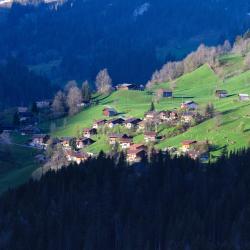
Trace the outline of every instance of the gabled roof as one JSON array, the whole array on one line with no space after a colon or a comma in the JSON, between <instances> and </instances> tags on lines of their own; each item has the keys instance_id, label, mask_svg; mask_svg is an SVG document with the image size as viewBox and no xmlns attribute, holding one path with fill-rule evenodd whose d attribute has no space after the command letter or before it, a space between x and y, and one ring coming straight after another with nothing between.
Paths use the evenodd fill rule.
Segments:
<instances>
[{"instance_id":1,"label":"gabled roof","mask_svg":"<svg viewBox=\"0 0 250 250\"><path fill-rule=\"evenodd\" d=\"M157 135L157 133L155 132L145 132L144 135L147 136L152 137L156 137Z\"/></svg>"},{"instance_id":2,"label":"gabled roof","mask_svg":"<svg viewBox=\"0 0 250 250\"><path fill-rule=\"evenodd\" d=\"M182 142L182 145L191 145L197 143L197 141L193 140L186 140Z\"/></svg>"},{"instance_id":3,"label":"gabled roof","mask_svg":"<svg viewBox=\"0 0 250 250\"><path fill-rule=\"evenodd\" d=\"M130 154L135 154L136 155L140 153L145 152L145 150L143 149L129 149L127 152L128 156Z\"/></svg>"},{"instance_id":4,"label":"gabled roof","mask_svg":"<svg viewBox=\"0 0 250 250\"><path fill-rule=\"evenodd\" d=\"M137 123L141 122L141 119L139 118L130 118L126 120L125 119L125 123Z\"/></svg>"},{"instance_id":5,"label":"gabled roof","mask_svg":"<svg viewBox=\"0 0 250 250\"><path fill-rule=\"evenodd\" d=\"M113 112L117 112L114 108L110 107L107 107L102 110L104 111Z\"/></svg>"},{"instance_id":6,"label":"gabled roof","mask_svg":"<svg viewBox=\"0 0 250 250\"><path fill-rule=\"evenodd\" d=\"M123 138L129 138L129 136L125 134L111 134L110 133L109 138L118 138L116 139Z\"/></svg>"}]
</instances>

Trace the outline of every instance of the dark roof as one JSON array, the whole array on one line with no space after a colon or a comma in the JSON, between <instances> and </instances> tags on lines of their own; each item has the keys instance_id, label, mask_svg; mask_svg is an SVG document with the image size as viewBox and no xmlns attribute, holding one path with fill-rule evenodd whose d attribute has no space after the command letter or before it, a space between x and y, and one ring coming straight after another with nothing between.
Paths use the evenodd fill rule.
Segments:
<instances>
[{"instance_id":1,"label":"dark roof","mask_svg":"<svg viewBox=\"0 0 250 250\"><path fill-rule=\"evenodd\" d=\"M130 118L126 120L125 119L125 123L138 123L142 120L139 118Z\"/></svg>"}]
</instances>

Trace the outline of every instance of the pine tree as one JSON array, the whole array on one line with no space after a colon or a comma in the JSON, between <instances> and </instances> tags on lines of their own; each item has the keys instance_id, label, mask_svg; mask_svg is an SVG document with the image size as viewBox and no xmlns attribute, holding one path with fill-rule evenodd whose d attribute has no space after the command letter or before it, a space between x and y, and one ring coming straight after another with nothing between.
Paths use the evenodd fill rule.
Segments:
<instances>
[{"instance_id":1,"label":"pine tree","mask_svg":"<svg viewBox=\"0 0 250 250\"><path fill-rule=\"evenodd\" d=\"M15 112L14 116L13 117L13 125L16 126L20 126L20 118L18 112Z\"/></svg>"},{"instance_id":2,"label":"pine tree","mask_svg":"<svg viewBox=\"0 0 250 250\"><path fill-rule=\"evenodd\" d=\"M38 114L39 111L37 106L36 102L34 102L32 103L31 112L34 114Z\"/></svg>"},{"instance_id":3,"label":"pine tree","mask_svg":"<svg viewBox=\"0 0 250 250\"><path fill-rule=\"evenodd\" d=\"M154 102L151 102L151 105L149 111L155 111L155 107Z\"/></svg>"}]
</instances>

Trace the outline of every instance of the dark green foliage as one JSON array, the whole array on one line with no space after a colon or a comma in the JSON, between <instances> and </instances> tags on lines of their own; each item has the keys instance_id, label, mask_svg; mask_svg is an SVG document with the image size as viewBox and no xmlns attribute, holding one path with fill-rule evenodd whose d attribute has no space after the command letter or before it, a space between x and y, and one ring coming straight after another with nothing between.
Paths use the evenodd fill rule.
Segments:
<instances>
[{"instance_id":1,"label":"dark green foliage","mask_svg":"<svg viewBox=\"0 0 250 250\"><path fill-rule=\"evenodd\" d=\"M250 177L250 149L244 152L231 154L229 159L222 157L217 163L201 167L198 163L187 158L172 159L167 155L161 153L151 155L149 163L144 159L142 164L131 167L127 166L122 155L118 162L105 157L103 153L95 160L91 160L80 166L73 166L58 172L50 172L38 182L32 181L16 190L9 191L0 199L0 249L9 250L17 250L21 249L30 250L64 250L68 249L81 250L143 250L147 249L178 250L182 249L199 250L219 250L237 249L238 245L242 249L247 250L250 242L249 236L250 224L250 201L249 197L250 189L249 181Z\"/></svg>"},{"instance_id":2,"label":"dark green foliage","mask_svg":"<svg viewBox=\"0 0 250 250\"><path fill-rule=\"evenodd\" d=\"M21 64L17 61L12 58L9 62L3 65L0 64L0 109L6 107L22 105L28 105L35 101L44 99L52 96L54 90L50 83L48 79L42 76L37 75Z\"/></svg>"},{"instance_id":3,"label":"dark green foliage","mask_svg":"<svg viewBox=\"0 0 250 250\"><path fill-rule=\"evenodd\" d=\"M31 107L31 111L33 114L37 114L39 112L36 102L33 102Z\"/></svg>"},{"instance_id":4,"label":"dark green foliage","mask_svg":"<svg viewBox=\"0 0 250 250\"><path fill-rule=\"evenodd\" d=\"M15 112L13 118L13 125L15 126L19 126L20 124L20 118L18 112Z\"/></svg>"},{"instance_id":5,"label":"dark green foliage","mask_svg":"<svg viewBox=\"0 0 250 250\"><path fill-rule=\"evenodd\" d=\"M34 6L14 4L5 22L1 25L0 48L1 61L12 54L17 55L29 65L42 65L46 64L44 72L49 73L50 77L56 80L61 79L58 83L72 79L81 80L85 78L93 80L101 68L108 68L114 82L132 82L145 83L156 69L168 60L177 60L191 51L201 43L212 44L222 43L227 39L232 40L235 36L244 32L249 28L249 0L222 0L218 1L212 0L176 0L172 1L156 0L152 1L130 0L116 0L114 5L110 0L93 0L89 1L68 1L63 5L56 8L49 7L43 4L37 6L38 0ZM151 5L143 15L133 15L140 12L140 6L147 2ZM51 66L51 62L63 59L59 65Z\"/></svg>"},{"instance_id":6,"label":"dark green foliage","mask_svg":"<svg viewBox=\"0 0 250 250\"><path fill-rule=\"evenodd\" d=\"M70 147L74 150L77 150L76 139L77 138L72 138L69 143Z\"/></svg>"},{"instance_id":7,"label":"dark green foliage","mask_svg":"<svg viewBox=\"0 0 250 250\"><path fill-rule=\"evenodd\" d=\"M150 111L155 111L155 107L154 102L151 102L151 104L149 110Z\"/></svg>"}]
</instances>

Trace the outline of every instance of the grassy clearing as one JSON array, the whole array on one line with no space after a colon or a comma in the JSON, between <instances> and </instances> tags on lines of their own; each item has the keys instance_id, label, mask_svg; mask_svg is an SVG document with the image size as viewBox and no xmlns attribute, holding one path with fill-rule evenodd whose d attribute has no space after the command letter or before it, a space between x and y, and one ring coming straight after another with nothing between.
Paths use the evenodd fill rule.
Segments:
<instances>
[{"instance_id":1,"label":"grassy clearing","mask_svg":"<svg viewBox=\"0 0 250 250\"><path fill-rule=\"evenodd\" d=\"M38 153L35 150L28 148L21 147L16 145L12 145L6 146L0 145L0 194L10 188L15 187L27 181L30 177L33 171L34 171L39 167L34 160L34 156Z\"/></svg>"}]
</instances>

